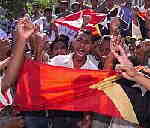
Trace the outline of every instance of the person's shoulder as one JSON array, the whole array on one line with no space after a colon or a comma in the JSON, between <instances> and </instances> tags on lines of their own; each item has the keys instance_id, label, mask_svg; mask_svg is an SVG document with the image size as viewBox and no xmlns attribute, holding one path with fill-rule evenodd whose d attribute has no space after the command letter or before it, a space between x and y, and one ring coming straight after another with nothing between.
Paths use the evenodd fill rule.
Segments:
<instances>
[{"instance_id":1,"label":"person's shoulder","mask_svg":"<svg viewBox=\"0 0 150 128\"><path fill-rule=\"evenodd\" d=\"M54 65L57 66L62 65L67 61L70 59L71 55L72 54L67 54L69 55L60 55L56 56L49 60L48 64L50 65Z\"/></svg>"},{"instance_id":2,"label":"person's shoulder","mask_svg":"<svg viewBox=\"0 0 150 128\"><path fill-rule=\"evenodd\" d=\"M88 59L95 61L96 61L95 57L93 55L89 54L88 56L87 54Z\"/></svg>"},{"instance_id":3,"label":"person's shoulder","mask_svg":"<svg viewBox=\"0 0 150 128\"><path fill-rule=\"evenodd\" d=\"M58 55L52 58L53 59L60 59L67 58L71 55L69 54L67 55Z\"/></svg>"},{"instance_id":4,"label":"person's shoulder","mask_svg":"<svg viewBox=\"0 0 150 128\"><path fill-rule=\"evenodd\" d=\"M98 64L99 63L93 55L87 55L87 57L88 61L89 61L93 64L97 66Z\"/></svg>"}]
</instances>

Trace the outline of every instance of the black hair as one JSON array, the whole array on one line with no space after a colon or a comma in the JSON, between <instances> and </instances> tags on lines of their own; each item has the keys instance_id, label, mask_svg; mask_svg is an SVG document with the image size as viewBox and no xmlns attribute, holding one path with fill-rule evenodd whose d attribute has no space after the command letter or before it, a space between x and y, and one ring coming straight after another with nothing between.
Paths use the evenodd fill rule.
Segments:
<instances>
[{"instance_id":1,"label":"black hair","mask_svg":"<svg viewBox=\"0 0 150 128\"><path fill-rule=\"evenodd\" d=\"M103 35L102 40L109 40L110 42L111 38L109 34L108 36L104 36Z\"/></svg>"},{"instance_id":2,"label":"black hair","mask_svg":"<svg viewBox=\"0 0 150 128\"><path fill-rule=\"evenodd\" d=\"M59 34L58 40L65 41L63 42L68 43L70 39L69 38L67 35L61 34L60 36Z\"/></svg>"},{"instance_id":3,"label":"black hair","mask_svg":"<svg viewBox=\"0 0 150 128\"><path fill-rule=\"evenodd\" d=\"M95 40L95 38L92 34L92 31L90 30L84 29L80 31L82 32L90 37L90 39L92 42L92 44Z\"/></svg>"},{"instance_id":4,"label":"black hair","mask_svg":"<svg viewBox=\"0 0 150 128\"><path fill-rule=\"evenodd\" d=\"M57 37L56 38L53 42L57 42L61 41L62 42L68 47L68 45L70 38L66 35L62 34Z\"/></svg>"},{"instance_id":5,"label":"black hair","mask_svg":"<svg viewBox=\"0 0 150 128\"><path fill-rule=\"evenodd\" d=\"M59 43L57 42L62 42L66 48L68 48L68 44L61 40L55 40L57 41L53 41L50 46L50 49L53 50L55 44Z\"/></svg>"},{"instance_id":6,"label":"black hair","mask_svg":"<svg viewBox=\"0 0 150 128\"><path fill-rule=\"evenodd\" d=\"M45 8L44 11L44 13L48 12L52 12L52 8Z\"/></svg>"},{"instance_id":7,"label":"black hair","mask_svg":"<svg viewBox=\"0 0 150 128\"><path fill-rule=\"evenodd\" d=\"M100 0L93 0L98 2ZM91 2L93 1L91 0L90 0Z\"/></svg>"},{"instance_id":8,"label":"black hair","mask_svg":"<svg viewBox=\"0 0 150 128\"><path fill-rule=\"evenodd\" d=\"M92 38L93 41L96 41L101 40L101 36L97 35L93 35Z\"/></svg>"}]
</instances>

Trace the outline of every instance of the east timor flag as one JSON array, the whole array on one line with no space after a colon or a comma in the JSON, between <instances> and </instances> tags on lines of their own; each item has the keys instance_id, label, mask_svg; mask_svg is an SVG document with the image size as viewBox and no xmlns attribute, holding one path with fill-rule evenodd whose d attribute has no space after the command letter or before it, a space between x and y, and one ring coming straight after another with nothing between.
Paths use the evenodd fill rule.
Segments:
<instances>
[{"instance_id":1,"label":"east timor flag","mask_svg":"<svg viewBox=\"0 0 150 128\"><path fill-rule=\"evenodd\" d=\"M101 71L91 70L81 70L66 68L65 67L51 66L33 61L27 60L24 64L20 74L17 86L16 94L15 99L15 104L17 108L21 111L52 110L58 110L81 111L89 111L98 113L110 116L124 119L134 123L138 123L137 118L130 100L122 87L114 82L117 78L115 72L111 71L107 71L99 70Z\"/></svg>"}]
</instances>

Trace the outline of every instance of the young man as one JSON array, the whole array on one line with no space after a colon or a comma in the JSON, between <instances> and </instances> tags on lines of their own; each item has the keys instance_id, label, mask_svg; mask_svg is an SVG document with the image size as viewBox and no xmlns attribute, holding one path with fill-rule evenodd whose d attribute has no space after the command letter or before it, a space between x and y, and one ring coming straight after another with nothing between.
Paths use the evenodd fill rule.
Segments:
<instances>
[{"instance_id":1,"label":"young man","mask_svg":"<svg viewBox=\"0 0 150 128\"><path fill-rule=\"evenodd\" d=\"M120 63L120 65L119 63L116 67L116 70L118 70L124 78L135 81L136 82L140 84L141 85L142 85L149 90L150 90L150 83L149 85L150 80L147 76L146 78L145 75L141 73L140 73L135 69L133 65L130 61L125 53L124 49L120 46L118 46L118 49L121 54L118 54L118 52L114 51L113 52L114 55ZM146 72L147 71L149 73L150 73L150 69L147 68Z\"/></svg>"},{"instance_id":2,"label":"young man","mask_svg":"<svg viewBox=\"0 0 150 128\"><path fill-rule=\"evenodd\" d=\"M74 53L72 53L68 55L63 55L57 56L50 60L49 63L51 65L63 66L65 67L81 69L93 69L98 70L98 64L94 58L91 58L93 57L88 54L91 52L93 44L92 37L91 33L87 31L82 31L84 32L80 32L76 38L73 43Z\"/></svg>"},{"instance_id":3,"label":"young man","mask_svg":"<svg viewBox=\"0 0 150 128\"><path fill-rule=\"evenodd\" d=\"M48 64L56 66L61 66L70 68L81 69L89 69L98 70L98 64L96 60L90 55L88 54L91 52L93 44L91 32L87 31L82 31L80 32L79 32L72 45L73 45L74 52L69 54L70 55L60 55L56 56L50 60ZM58 116L54 117L54 128L61 128L59 127L66 128L71 128L74 126L80 125L79 124L79 123L83 115L83 113L81 112L67 112L63 111L60 116ZM56 116L58 112L59 114L60 112L61 111L56 111Z\"/></svg>"}]
</instances>

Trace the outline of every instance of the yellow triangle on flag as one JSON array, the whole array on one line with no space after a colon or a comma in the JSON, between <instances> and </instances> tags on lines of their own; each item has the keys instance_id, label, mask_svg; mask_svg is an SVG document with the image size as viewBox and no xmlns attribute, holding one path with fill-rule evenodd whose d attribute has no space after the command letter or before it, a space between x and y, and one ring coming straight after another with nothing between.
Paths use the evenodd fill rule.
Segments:
<instances>
[{"instance_id":1,"label":"yellow triangle on flag","mask_svg":"<svg viewBox=\"0 0 150 128\"><path fill-rule=\"evenodd\" d=\"M96 24L95 26L96 30L93 32L92 33L93 35L97 35L101 36L101 32L99 28L99 24Z\"/></svg>"}]
</instances>

